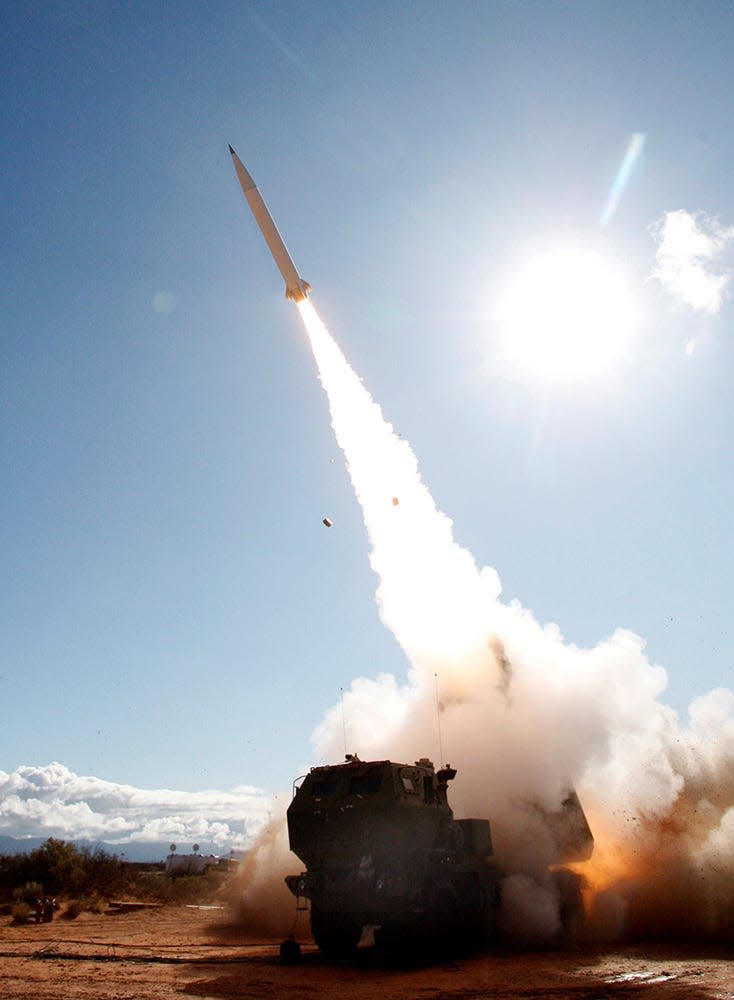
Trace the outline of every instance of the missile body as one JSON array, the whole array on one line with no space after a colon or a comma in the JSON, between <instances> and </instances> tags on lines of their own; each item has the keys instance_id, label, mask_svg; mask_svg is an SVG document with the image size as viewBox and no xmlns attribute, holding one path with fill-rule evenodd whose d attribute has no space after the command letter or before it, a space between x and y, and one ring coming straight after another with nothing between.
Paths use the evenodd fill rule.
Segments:
<instances>
[{"instance_id":1,"label":"missile body","mask_svg":"<svg viewBox=\"0 0 734 1000\"><path fill-rule=\"evenodd\" d=\"M300 277L267 207L254 182L230 144L229 149L237 175L246 199L262 233L278 268L286 284L286 297L295 301L306 299L311 289L310 285Z\"/></svg>"}]
</instances>

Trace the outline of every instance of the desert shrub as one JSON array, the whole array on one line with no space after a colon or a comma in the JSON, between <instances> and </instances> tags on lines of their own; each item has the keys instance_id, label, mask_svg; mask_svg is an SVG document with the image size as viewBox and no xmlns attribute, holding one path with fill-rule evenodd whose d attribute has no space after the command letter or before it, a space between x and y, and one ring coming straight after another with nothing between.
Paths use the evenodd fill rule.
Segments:
<instances>
[{"instance_id":1,"label":"desert shrub","mask_svg":"<svg viewBox=\"0 0 734 1000\"><path fill-rule=\"evenodd\" d=\"M31 881L17 887L13 891L13 898L16 902L21 903L35 904L36 899L43 894L43 887L41 883L35 881Z\"/></svg>"},{"instance_id":2,"label":"desert shrub","mask_svg":"<svg viewBox=\"0 0 734 1000\"><path fill-rule=\"evenodd\" d=\"M31 907L26 902L17 902L12 909L12 923L18 925L27 924L30 919L32 911Z\"/></svg>"},{"instance_id":3,"label":"desert shrub","mask_svg":"<svg viewBox=\"0 0 734 1000\"><path fill-rule=\"evenodd\" d=\"M200 875L186 876L166 879L167 885L167 891L162 901L178 904L209 904L221 902L226 895L230 878L227 870L210 869Z\"/></svg>"},{"instance_id":4,"label":"desert shrub","mask_svg":"<svg viewBox=\"0 0 734 1000\"><path fill-rule=\"evenodd\" d=\"M85 874L84 885L87 891L95 891L103 894L116 892L120 890L125 882L125 866L115 855L111 855L99 847L92 850L84 848L80 851Z\"/></svg>"},{"instance_id":5,"label":"desert shrub","mask_svg":"<svg viewBox=\"0 0 734 1000\"><path fill-rule=\"evenodd\" d=\"M78 897L96 893L108 895L121 891L127 883L125 865L116 857L99 848L92 850L85 848L80 849L74 844L50 837L43 845L26 855L0 856L0 899L13 897L16 902L23 901L33 903L38 895L46 894Z\"/></svg>"},{"instance_id":6,"label":"desert shrub","mask_svg":"<svg viewBox=\"0 0 734 1000\"><path fill-rule=\"evenodd\" d=\"M206 879L200 875L189 875L167 880L166 886L167 890L166 894L168 901L181 904L194 904L204 902L209 897L209 889Z\"/></svg>"},{"instance_id":7,"label":"desert shrub","mask_svg":"<svg viewBox=\"0 0 734 1000\"><path fill-rule=\"evenodd\" d=\"M61 892L74 893L81 888L85 880L84 857L74 844L50 837L42 846L30 854L29 859L36 866L47 893L58 896Z\"/></svg>"},{"instance_id":8,"label":"desert shrub","mask_svg":"<svg viewBox=\"0 0 734 1000\"><path fill-rule=\"evenodd\" d=\"M82 901L78 899L68 901L63 916L67 919L72 920L77 918L84 910L84 905Z\"/></svg>"},{"instance_id":9,"label":"desert shrub","mask_svg":"<svg viewBox=\"0 0 734 1000\"><path fill-rule=\"evenodd\" d=\"M93 901L121 896L172 904L210 903L218 900L227 878L227 869L209 869L203 874L172 878L164 873L163 865L141 865L125 862L101 849L79 848L72 843L50 838L40 847L25 855L9 856L0 854L0 902L27 903L33 906L38 896L49 895L74 900L84 900L84 909L93 909ZM97 913L104 908L100 901Z\"/></svg>"},{"instance_id":10,"label":"desert shrub","mask_svg":"<svg viewBox=\"0 0 734 1000\"><path fill-rule=\"evenodd\" d=\"M0 855L0 897L5 901L9 901L14 889L30 879L31 875L27 870L27 855Z\"/></svg>"}]
</instances>

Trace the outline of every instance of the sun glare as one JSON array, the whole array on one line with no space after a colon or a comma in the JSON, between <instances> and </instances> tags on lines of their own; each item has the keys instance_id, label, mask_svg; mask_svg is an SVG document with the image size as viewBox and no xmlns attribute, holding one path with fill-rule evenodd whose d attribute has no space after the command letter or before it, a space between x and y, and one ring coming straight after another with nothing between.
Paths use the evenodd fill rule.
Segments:
<instances>
[{"instance_id":1,"label":"sun glare","mask_svg":"<svg viewBox=\"0 0 734 1000\"><path fill-rule=\"evenodd\" d=\"M597 255L590 252L563 250L534 257L512 280L503 297L498 312L504 358L513 366L546 379L571 380L599 374L607 370L624 355L636 323L636 310L623 281L610 265Z\"/></svg>"}]
</instances>

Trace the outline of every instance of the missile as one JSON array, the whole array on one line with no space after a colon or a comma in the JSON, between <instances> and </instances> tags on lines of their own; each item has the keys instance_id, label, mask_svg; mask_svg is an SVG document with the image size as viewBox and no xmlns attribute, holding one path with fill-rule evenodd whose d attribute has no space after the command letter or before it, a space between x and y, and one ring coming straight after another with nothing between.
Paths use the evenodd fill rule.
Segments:
<instances>
[{"instance_id":1,"label":"missile","mask_svg":"<svg viewBox=\"0 0 734 1000\"><path fill-rule=\"evenodd\" d=\"M286 298L298 301L306 299L312 287L300 277L267 207L257 187L230 144L229 149L239 181L246 199L277 266L286 284Z\"/></svg>"}]
</instances>

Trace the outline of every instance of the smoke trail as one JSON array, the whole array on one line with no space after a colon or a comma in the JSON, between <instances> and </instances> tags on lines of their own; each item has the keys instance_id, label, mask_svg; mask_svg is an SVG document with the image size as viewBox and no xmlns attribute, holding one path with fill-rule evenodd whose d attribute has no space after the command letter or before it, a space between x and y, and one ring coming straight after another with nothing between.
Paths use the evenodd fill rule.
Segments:
<instances>
[{"instance_id":1,"label":"smoke trail","mask_svg":"<svg viewBox=\"0 0 734 1000\"><path fill-rule=\"evenodd\" d=\"M356 679L343 697L353 747L364 758L418 759L436 746L435 675L440 676L442 741L459 774L451 793L455 814L489 818L500 863L509 874L505 894L505 927L528 941L551 937L558 927L558 903L548 878L548 866L558 859L558 845L543 816L559 810L570 789L577 787L597 840L593 861L579 867L589 879L594 933L607 937L627 925L639 933L661 930L654 920L665 905L667 934L683 929L694 912L702 933L720 934L734 925L734 725L732 692L714 691L693 705L690 729L680 729L675 713L658 700L666 685L665 670L646 659L643 639L622 629L589 650L565 643L556 625L541 626L518 602L502 603L500 579L494 569L477 567L471 555L453 541L451 520L435 506L408 443L397 436L344 358L307 300L299 303L330 408L333 430L343 451L370 538L370 562L379 579L377 599L380 616L408 656L410 667L404 684L387 674ZM321 760L339 760L342 752L341 704L332 707L314 733L315 750Z\"/></svg>"}]
</instances>

